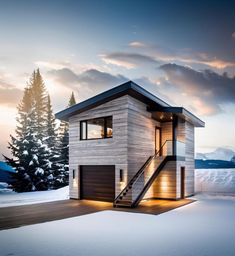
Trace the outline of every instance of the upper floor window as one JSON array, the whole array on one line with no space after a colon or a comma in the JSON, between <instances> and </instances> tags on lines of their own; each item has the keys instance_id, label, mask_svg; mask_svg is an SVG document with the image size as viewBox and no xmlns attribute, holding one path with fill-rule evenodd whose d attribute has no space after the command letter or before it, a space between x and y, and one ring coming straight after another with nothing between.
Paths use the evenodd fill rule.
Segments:
<instances>
[{"instance_id":1,"label":"upper floor window","mask_svg":"<svg viewBox=\"0 0 235 256\"><path fill-rule=\"evenodd\" d=\"M111 138L112 136L112 132L113 128L112 121L112 116L108 116L110 117L105 117L97 118L86 120L80 122L80 139L83 140L96 139Z\"/></svg>"}]
</instances>

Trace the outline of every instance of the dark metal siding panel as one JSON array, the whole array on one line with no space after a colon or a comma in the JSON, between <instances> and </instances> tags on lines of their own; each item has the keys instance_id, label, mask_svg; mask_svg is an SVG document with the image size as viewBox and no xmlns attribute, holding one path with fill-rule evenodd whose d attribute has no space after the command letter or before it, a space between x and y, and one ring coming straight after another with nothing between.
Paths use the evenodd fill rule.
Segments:
<instances>
[{"instance_id":1,"label":"dark metal siding panel","mask_svg":"<svg viewBox=\"0 0 235 256\"><path fill-rule=\"evenodd\" d=\"M113 165L82 165L84 166L80 166L80 170L81 190L81 199L97 200L102 201L106 201L113 202L115 197L115 166Z\"/></svg>"}]
</instances>

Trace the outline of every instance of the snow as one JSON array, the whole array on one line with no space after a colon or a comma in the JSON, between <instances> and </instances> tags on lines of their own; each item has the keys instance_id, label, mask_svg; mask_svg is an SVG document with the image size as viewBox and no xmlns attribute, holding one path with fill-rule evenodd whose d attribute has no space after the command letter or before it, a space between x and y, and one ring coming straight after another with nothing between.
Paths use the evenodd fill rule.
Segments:
<instances>
[{"instance_id":1,"label":"snow","mask_svg":"<svg viewBox=\"0 0 235 256\"><path fill-rule=\"evenodd\" d=\"M26 150L24 150L23 153L23 155L28 155L28 151Z\"/></svg>"},{"instance_id":2,"label":"snow","mask_svg":"<svg viewBox=\"0 0 235 256\"><path fill-rule=\"evenodd\" d=\"M231 194L235 195L235 169L196 169L195 172L195 191L198 192L223 193L221 194Z\"/></svg>"},{"instance_id":3,"label":"snow","mask_svg":"<svg viewBox=\"0 0 235 256\"><path fill-rule=\"evenodd\" d=\"M23 144L29 144L29 141L25 139L23 140Z\"/></svg>"},{"instance_id":4,"label":"snow","mask_svg":"<svg viewBox=\"0 0 235 256\"><path fill-rule=\"evenodd\" d=\"M121 212L109 211L105 211L73 218L22 227L15 229L0 231L1 251L1 255L33 256L42 256L46 255L55 256L75 255L84 256L137 256L141 255L152 256L235 256L235 245L234 241L235 229L235 224L234 220L235 212L235 198L221 198L213 197L213 200L206 197L201 197L198 202L191 204L157 216L153 215Z\"/></svg>"},{"instance_id":5,"label":"snow","mask_svg":"<svg viewBox=\"0 0 235 256\"><path fill-rule=\"evenodd\" d=\"M197 159L201 159L208 160L206 159L215 160L221 160L230 161L235 155L235 151L229 148L222 148L220 147L215 150L215 151L208 153L197 153L196 156Z\"/></svg>"},{"instance_id":6,"label":"snow","mask_svg":"<svg viewBox=\"0 0 235 256\"><path fill-rule=\"evenodd\" d=\"M42 168L38 167L37 166L35 173L36 176L38 174L43 175L44 174L44 170Z\"/></svg>"},{"instance_id":7,"label":"snow","mask_svg":"<svg viewBox=\"0 0 235 256\"><path fill-rule=\"evenodd\" d=\"M11 189L8 188L8 184L4 182L0 182L0 197L1 195L2 194L11 192Z\"/></svg>"},{"instance_id":8,"label":"snow","mask_svg":"<svg viewBox=\"0 0 235 256\"><path fill-rule=\"evenodd\" d=\"M38 156L35 154L32 155L33 161L34 159L37 163L38 161Z\"/></svg>"},{"instance_id":9,"label":"snow","mask_svg":"<svg viewBox=\"0 0 235 256\"><path fill-rule=\"evenodd\" d=\"M21 205L32 204L46 202L61 200L64 200L69 198L69 190L68 186L62 188L57 190L41 191L29 192L21 193L17 193L10 190L4 191L0 188L0 207L14 206Z\"/></svg>"}]
</instances>

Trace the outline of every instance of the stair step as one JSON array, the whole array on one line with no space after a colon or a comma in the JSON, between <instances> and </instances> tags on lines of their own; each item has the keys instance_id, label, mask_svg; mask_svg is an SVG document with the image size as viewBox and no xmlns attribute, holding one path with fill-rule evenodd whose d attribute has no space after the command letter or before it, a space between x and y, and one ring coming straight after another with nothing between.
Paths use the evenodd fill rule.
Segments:
<instances>
[{"instance_id":1,"label":"stair step","mask_svg":"<svg viewBox=\"0 0 235 256\"><path fill-rule=\"evenodd\" d=\"M130 207L132 203L131 201L119 201L121 202L116 202L115 206L118 207Z\"/></svg>"}]
</instances>

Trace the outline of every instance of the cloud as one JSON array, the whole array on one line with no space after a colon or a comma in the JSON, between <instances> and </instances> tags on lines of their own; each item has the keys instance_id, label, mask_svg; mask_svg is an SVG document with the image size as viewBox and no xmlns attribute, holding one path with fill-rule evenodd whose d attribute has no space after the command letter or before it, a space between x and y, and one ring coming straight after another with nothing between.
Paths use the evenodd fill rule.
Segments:
<instances>
[{"instance_id":1,"label":"cloud","mask_svg":"<svg viewBox=\"0 0 235 256\"><path fill-rule=\"evenodd\" d=\"M168 83L168 89L174 89L180 91L186 101L190 104L189 101L191 101L191 108L195 110L198 113L205 115L212 115L222 111L221 105L231 103L235 104L235 77L230 77L225 73L222 75L219 74L210 70L197 71L188 67L181 66L176 64L165 64L159 68L164 71L167 77Z\"/></svg>"},{"instance_id":2,"label":"cloud","mask_svg":"<svg viewBox=\"0 0 235 256\"><path fill-rule=\"evenodd\" d=\"M68 68L64 68L62 69L49 71L49 74L53 76L56 81L65 86L70 87L79 91L85 90L86 92L90 92L94 93L117 85L129 80L129 79L120 74L114 75L113 75L109 73L100 71L96 69L89 69L83 72L78 74Z\"/></svg>"},{"instance_id":3,"label":"cloud","mask_svg":"<svg viewBox=\"0 0 235 256\"><path fill-rule=\"evenodd\" d=\"M23 92L23 91L8 83L2 80L0 80L0 104L3 105L10 107L16 107L16 106L19 102L22 96Z\"/></svg>"},{"instance_id":4,"label":"cloud","mask_svg":"<svg viewBox=\"0 0 235 256\"><path fill-rule=\"evenodd\" d=\"M232 38L235 38L235 32L232 33Z\"/></svg>"},{"instance_id":5,"label":"cloud","mask_svg":"<svg viewBox=\"0 0 235 256\"><path fill-rule=\"evenodd\" d=\"M49 73L53 78L56 82L65 86L70 89L79 92L77 93L79 100L83 100L102 91L107 90L118 85L130 80L130 79L120 74L115 75L95 69L89 69L85 71L78 74L69 69L65 68L60 70L51 70ZM169 103L173 103L172 99L168 97L158 80L152 80L149 78L144 76L140 76L140 77L132 79L133 81L142 86L163 100L167 101Z\"/></svg>"},{"instance_id":6,"label":"cloud","mask_svg":"<svg viewBox=\"0 0 235 256\"><path fill-rule=\"evenodd\" d=\"M133 41L129 43L129 46L135 48L139 48L147 46L143 43L138 41Z\"/></svg>"},{"instance_id":7,"label":"cloud","mask_svg":"<svg viewBox=\"0 0 235 256\"><path fill-rule=\"evenodd\" d=\"M71 65L69 61L35 61L34 64L39 67L42 67L52 69L60 69L70 67Z\"/></svg>"},{"instance_id":8,"label":"cloud","mask_svg":"<svg viewBox=\"0 0 235 256\"><path fill-rule=\"evenodd\" d=\"M198 53L190 52L192 53L182 54L170 60L173 61L177 60L179 61L190 64L190 63L193 64L193 63L197 64L201 64L211 67L209 68L224 69L230 67L235 66L235 63L217 58L218 57L213 57L208 54L204 53Z\"/></svg>"},{"instance_id":9,"label":"cloud","mask_svg":"<svg viewBox=\"0 0 235 256\"><path fill-rule=\"evenodd\" d=\"M159 64L174 62L181 65L182 64L193 65L197 64L209 67L215 69L223 69L235 66L235 62L231 61L225 60L216 56L203 52L196 52L190 49L185 49L175 50L170 48L147 44L139 41L134 41L127 44L137 52L116 52L105 54L100 55L101 58L105 63L120 66L129 69L137 68L143 65L150 64L154 65Z\"/></svg>"},{"instance_id":10,"label":"cloud","mask_svg":"<svg viewBox=\"0 0 235 256\"><path fill-rule=\"evenodd\" d=\"M104 54L100 55L101 58L105 63L120 66L129 69L135 68L144 64L148 64L159 65L160 63L159 61L152 57L144 54L135 53L119 52L115 52L108 54Z\"/></svg>"}]
</instances>

